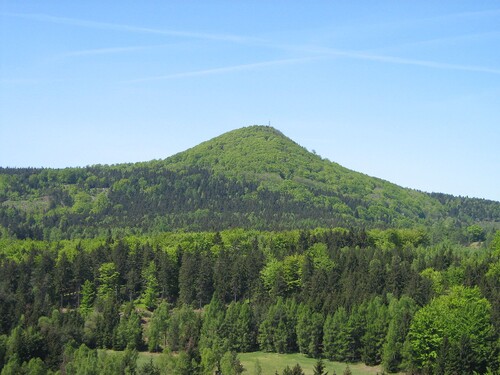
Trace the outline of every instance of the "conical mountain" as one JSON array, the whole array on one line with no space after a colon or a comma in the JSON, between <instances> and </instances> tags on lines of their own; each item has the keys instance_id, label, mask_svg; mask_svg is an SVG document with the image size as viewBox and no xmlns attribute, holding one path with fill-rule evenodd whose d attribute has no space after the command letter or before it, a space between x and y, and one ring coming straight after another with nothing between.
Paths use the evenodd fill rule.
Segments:
<instances>
[{"instance_id":1,"label":"conical mountain","mask_svg":"<svg viewBox=\"0 0 500 375\"><path fill-rule=\"evenodd\" d=\"M274 128L255 125L231 131L178 154L166 160L168 168L178 171L194 166L208 170L213 173L236 179L242 178L259 183L260 188L288 195L293 201L313 204L318 207L331 209L331 214L347 219L357 218L362 220L377 221L388 223L397 218L402 219L408 218L415 219L442 215L443 208L441 204L425 193L403 188L389 182L347 169L338 164L322 158L299 145Z\"/></svg>"},{"instance_id":2,"label":"conical mountain","mask_svg":"<svg viewBox=\"0 0 500 375\"><path fill-rule=\"evenodd\" d=\"M175 230L219 230L236 227L270 230L341 226L378 227L411 227L418 224L428 226L451 221L456 228L480 222L498 228L500 221L500 203L478 199L462 198L444 194L429 194L401 187L383 180L352 171L306 150L274 128L263 126L250 126L226 133L166 159L140 163L63 169L20 169L0 168L0 229L20 238L55 239L108 234L109 230L139 233L146 233Z\"/></svg>"}]
</instances>

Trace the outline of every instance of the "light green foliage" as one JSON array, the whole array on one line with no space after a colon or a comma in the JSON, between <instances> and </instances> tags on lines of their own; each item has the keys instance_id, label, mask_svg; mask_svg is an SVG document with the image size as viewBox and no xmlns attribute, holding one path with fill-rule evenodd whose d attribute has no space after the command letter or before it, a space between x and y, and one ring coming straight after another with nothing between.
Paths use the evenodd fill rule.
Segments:
<instances>
[{"instance_id":1,"label":"light green foliage","mask_svg":"<svg viewBox=\"0 0 500 375\"><path fill-rule=\"evenodd\" d=\"M126 348L138 350L142 345L142 335L141 320L139 315L135 310L133 303L127 303L121 316L120 321L116 329L114 340L114 348L118 350L123 350Z\"/></svg>"},{"instance_id":2,"label":"light green foliage","mask_svg":"<svg viewBox=\"0 0 500 375\"><path fill-rule=\"evenodd\" d=\"M2 368L4 366L6 358L7 348L8 336L6 335L0 335L0 368Z\"/></svg>"},{"instance_id":3,"label":"light green foliage","mask_svg":"<svg viewBox=\"0 0 500 375\"><path fill-rule=\"evenodd\" d=\"M139 369L139 374L144 375L161 375L161 371L159 367L153 362L153 358L150 358L150 361L142 365Z\"/></svg>"},{"instance_id":4,"label":"light green foliage","mask_svg":"<svg viewBox=\"0 0 500 375\"><path fill-rule=\"evenodd\" d=\"M119 274L116 269L116 265L112 262L104 263L99 267L99 284L97 293L97 297L101 300L105 300L109 298L114 296L117 292Z\"/></svg>"},{"instance_id":5,"label":"light green foliage","mask_svg":"<svg viewBox=\"0 0 500 375\"><path fill-rule=\"evenodd\" d=\"M224 338L223 329L225 313L224 308L216 297L213 297L209 305L205 306L203 313L202 320L203 322L201 328L199 344L200 348L210 348L217 361L219 361L223 354L227 349L228 343Z\"/></svg>"},{"instance_id":6,"label":"light green foliage","mask_svg":"<svg viewBox=\"0 0 500 375\"><path fill-rule=\"evenodd\" d=\"M410 360L415 367L422 369L430 369L434 367L445 336L451 346L459 345L463 337L470 341L470 349L474 354L475 368L484 368L490 362L493 351L493 340L494 334L493 327L490 322L491 316L491 307L489 302L483 298L477 288L453 287L448 294L435 299L416 313L412 322L408 335L410 350Z\"/></svg>"},{"instance_id":7,"label":"light green foliage","mask_svg":"<svg viewBox=\"0 0 500 375\"><path fill-rule=\"evenodd\" d=\"M194 371L193 364L189 356L185 351L181 351L178 355L173 362L174 362L173 371L168 374L177 375L189 375L193 374Z\"/></svg>"},{"instance_id":8,"label":"light green foliage","mask_svg":"<svg viewBox=\"0 0 500 375\"><path fill-rule=\"evenodd\" d=\"M82 295L79 309L82 316L85 317L91 312L93 304L95 297L95 292L93 283L89 280L85 280L85 281L82 287Z\"/></svg>"},{"instance_id":9,"label":"light green foliage","mask_svg":"<svg viewBox=\"0 0 500 375\"><path fill-rule=\"evenodd\" d=\"M500 257L500 230L498 230L496 231L490 246L491 246L491 250L492 249L495 256Z\"/></svg>"},{"instance_id":10,"label":"light green foliage","mask_svg":"<svg viewBox=\"0 0 500 375\"><path fill-rule=\"evenodd\" d=\"M142 274L142 278L144 286L144 290L141 296L141 302L145 305L147 309L152 310L156 307L157 300L159 292L159 287L157 279L157 272L155 263L152 260L147 267L143 270Z\"/></svg>"},{"instance_id":11,"label":"light green foliage","mask_svg":"<svg viewBox=\"0 0 500 375\"><path fill-rule=\"evenodd\" d=\"M199 332L201 324L199 315L190 307L186 305L183 305L179 308L173 309L170 319L169 328L167 331L167 336L168 348L172 351L179 351L186 350L190 347L197 344L199 340Z\"/></svg>"},{"instance_id":12,"label":"light green foliage","mask_svg":"<svg viewBox=\"0 0 500 375\"><path fill-rule=\"evenodd\" d=\"M349 318L346 310L344 307L340 307L332 317L332 315L328 315L325 321L324 327L323 346L324 355L331 360L341 361L345 361L348 355L348 344L349 334L347 330L347 326Z\"/></svg>"},{"instance_id":13,"label":"light green foliage","mask_svg":"<svg viewBox=\"0 0 500 375\"><path fill-rule=\"evenodd\" d=\"M148 348L150 352L156 351L160 351L161 348L167 348L167 330L169 325L169 321L170 317L168 303L163 300L158 306L154 312L151 320L149 325L148 336Z\"/></svg>"},{"instance_id":14,"label":"light green foliage","mask_svg":"<svg viewBox=\"0 0 500 375\"><path fill-rule=\"evenodd\" d=\"M326 271L330 271L335 265L335 263L329 257L327 248L326 244L322 243L314 243L307 251L307 255L312 259L313 263L315 269L321 269Z\"/></svg>"},{"instance_id":15,"label":"light green foliage","mask_svg":"<svg viewBox=\"0 0 500 375\"><path fill-rule=\"evenodd\" d=\"M490 245L492 253L494 260L489 266L488 270L487 275L492 281L498 285L500 285L500 230L496 231L496 232Z\"/></svg>"},{"instance_id":16,"label":"light green foliage","mask_svg":"<svg viewBox=\"0 0 500 375\"><path fill-rule=\"evenodd\" d=\"M201 363L200 361L201 373L204 375L211 375L218 369L220 362L221 355L215 353L211 348L207 347L203 347L201 350Z\"/></svg>"},{"instance_id":17,"label":"light green foliage","mask_svg":"<svg viewBox=\"0 0 500 375\"><path fill-rule=\"evenodd\" d=\"M131 375L136 373L138 352L130 349L120 353L117 352L109 353L103 350L99 350L91 349L83 344L76 350L69 346L66 349L64 355L66 359L61 368L62 372L69 375L78 375L82 374L89 375L118 375L120 374Z\"/></svg>"},{"instance_id":18,"label":"light green foliage","mask_svg":"<svg viewBox=\"0 0 500 375\"><path fill-rule=\"evenodd\" d=\"M38 358L32 358L28 362L24 362L21 368L21 373L23 373L27 375L46 375L47 373L47 368L42 359Z\"/></svg>"},{"instance_id":19,"label":"light green foliage","mask_svg":"<svg viewBox=\"0 0 500 375\"><path fill-rule=\"evenodd\" d=\"M111 355L106 352L101 350L102 351L98 351L98 363L97 370L99 375L117 375L122 372L120 371L121 363L121 356Z\"/></svg>"},{"instance_id":20,"label":"light green foliage","mask_svg":"<svg viewBox=\"0 0 500 375\"><path fill-rule=\"evenodd\" d=\"M491 279L495 281L493 282L500 283L500 260L495 261L497 262L492 262L489 266L488 272L485 274Z\"/></svg>"},{"instance_id":21,"label":"light green foliage","mask_svg":"<svg viewBox=\"0 0 500 375\"><path fill-rule=\"evenodd\" d=\"M322 339L324 319L322 314L312 311L309 306L300 304L297 310L297 324L296 326L297 342L300 352L315 358L319 357L321 353Z\"/></svg>"},{"instance_id":22,"label":"light green foliage","mask_svg":"<svg viewBox=\"0 0 500 375\"><path fill-rule=\"evenodd\" d=\"M20 363L27 361L34 357L43 356L44 352L43 343L44 345L43 337L39 331L34 327L30 326L25 329L23 328L22 323L13 329L7 341L6 349L6 357L8 358L17 357Z\"/></svg>"},{"instance_id":23,"label":"light green foliage","mask_svg":"<svg viewBox=\"0 0 500 375\"><path fill-rule=\"evenodd\" d=\"M81 192L76 193L74 197L74 203L72 209L74 213L80 214L84 214L89 212L92 208L92 197L87 193L83 191L79 191Z\"/></svg>"},{"instance_id":24,"label":"light green foliage","mask_svg":"<svg viewBox=\"0 0 500 375\"><path fill-rule=\"evenodd\" d=\"M289 353L295 351L296 334L295 330L296 322L296 313L297 307L295 301L290 299L285 301L280 297L275 304L270 306L268 310L265 318L261 323L259 327L258 341L261 350L266 351L274 351L280 353Z\"/></svg>"},{"instance_id":25,"label":"light green foliage","mask_svg":"<svg viewBox=\"0 0 500 375\"><path fill-rule=\"evenodd\" d=\"M220 365L221 375L238 375L244 373L244 368L241 363L238 357L237 353L228 351L223 354L223 355L220 361Z\"/></svg>"},{"instance_id":26,"label":"light green foliage","mask_svg":"<svg viewBox=\"0 0 500 375\"><path fill-rule=\"evenodd\" d=\"M433 269L434 268L427 268L420 273L422 276L432 281L432 285L433 290L437 296L443 293L445 289L442 273Z\"/></svg>"},{"instance_id":27,"label":"light green foliage","mask_svg":"<svg viewBox=\"0 0 500 375\"><path fill-rule=\"evenodd\" d=\"M395 248L416 247L423 245L427 245L429 242L429 238L425 230L421 229L388 229L386 230L374 229L369 232L369 239L376 247L385 250L391 250Z\"/></svg>"},{"instance_id":28,"label":"light green foliage","mask_svg":"<svg viewBox=\"0 0 500 375\"><path fill-rule=\"evenodd\" d=\"M304 259L304 255L294 254L286 257L281 261L274 259L268 262L261 272L261 276L265 287L272 296L285 296L297 290L302 285L302 270Z\"/></svg>"},{"instance_id":29,"label":"light green foliage","mask_svg":"<svg viewBox=\"0 0 500 375\"><path fill-rule=\"evenodd\" d=\"M227 343L229 350L239 352L247 352L253 349L255 345L255 332L252 311L249 302L232 302L227 308L223 328L224 336L227 340Z\"/></svg>"},{"instance_id":30,"label":"light green foliage","mask_svg":"<svg viewBox=\"0 0 500 375\"><path fill-rule=\"evenodd\" d=\"M486 235L485 230L479 225L475 224L470 226L466 229L467 236L469 241L472 242L484 241L486 237Z\"/></svg>"},{"instance_id":31,"label":"light green foliage","mask_svg":"<svg viewBox=\"0 0 500 375\"><path fill-rule=\"evenodd\" d=\"M74 351L70 347L66 349L65 355L71 359L65 365L65 370L67 374L75 374L98 375L98 358L96 350L92 350L83 344L76 350Z\"/></svg>"},{"instance_id":32,"label":"light green foliage","mask_svg":"<svg viewBox=\"0 0 500 375\"><path fill-rule=\"evenodd\" d=\"M90 213L94 215L98 215L104 213L110 206L110 200L109 200L107 192L102 192L98 194L93 202L92 207Z\"/></svg>"},{"instance_id":33,"label":"light green foliage","mask_svg":"<svg viewBox=\"0 0 500 375\"><path fill-rule=\"evenodd\" d=\"M19 359L17 355L12 355L1 371L1 375L17 375L21 373L21 366L19 362Z\"/></svg>"}]
</instances>

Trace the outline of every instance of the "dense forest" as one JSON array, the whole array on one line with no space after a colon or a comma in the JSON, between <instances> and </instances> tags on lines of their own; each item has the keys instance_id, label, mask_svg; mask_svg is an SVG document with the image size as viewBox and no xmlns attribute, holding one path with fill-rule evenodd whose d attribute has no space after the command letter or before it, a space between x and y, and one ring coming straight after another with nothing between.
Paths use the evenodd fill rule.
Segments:
<instances>
[{"instance_id":1,"label":"dense forest","mask_svg":"<svg viewBox=\"0 0 500 375\"><path fill-rule=\"evenodd\" d=\"M253 352L300 353L319 360L315 372L322 375L321 359L380 366L385 371L418 374L492 374L500 372L500 202L415 191L346 169L301 147L271 127L254 126L230 132L167 159L142 163L59 169L0 169L0 374L240 374L243 370L237 353ZM140 352L154 352L157 360L138 366ZM300 367L291 365L282 374L301 374Z\"/></svg>"},{"instance_id":2,"label":"dense forest","mask_svg":"<svg viewBox=\"0 0 500 375\"><path fill-rule=\"evenodd\" d=\"M312 357L351 362L362 361L368 365L382 364L386 371L446 374L496 371L499 365L500 303L500 231L488 239L488 247L466 247L445 242L432 245L425 231L401 229L363 231L336 228L305 231L266 232L239 230L198 233L167 233L151 236L54 241L18 240L4 236L1 243L0 280L0 362L3 366L2 374L51 372L72 373L118 373L211 374L214 370L229 366L228 374L239 366L236 353L258 350L283 353L300 352ZM158 363L136 369L137 351L163 352ZM121 355L107 354L97 348L123 351Z\"/></svg>"}]
</instances>

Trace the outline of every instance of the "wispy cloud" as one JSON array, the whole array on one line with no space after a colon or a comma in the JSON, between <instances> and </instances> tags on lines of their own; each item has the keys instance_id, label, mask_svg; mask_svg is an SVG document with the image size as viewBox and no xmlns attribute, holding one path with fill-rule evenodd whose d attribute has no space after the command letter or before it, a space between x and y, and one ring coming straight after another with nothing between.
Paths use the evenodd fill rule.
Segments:
<instances>
[{"instance_id":1,"label":"wispy cloud","mask_svg":"<svg viewBox=\"0 0 500 375\"><path fill-rule=\"evenodd\" d=\"M95 29L101 29L118 31L135 33L152 34L177 37L198 39L222 41L233 42L237 43L252 42L258 41L258 39L238 35L197 32L162 29L142 27L131 25L92 21L65 17L58 17L44 14L22 13L0 13L1 15L5 16L29 19L44 22L74 26Z\"/></svg>"},{"instance_id":2,"label":"wispy cloud","mask_svg":"<svg viewBox=\"0 0 500 375\"><path fill-rule=\"evenodd\" d=\"M340 56L362 60L376 61L380 62L403 65L411 65L431 68L451 70L455 70L476 72L496 74L500 74L500 69L480 66L455 64L445 63L433 61L416 59L411 59L392 56L347 51L337 50L331 50L331 54L335 56Z\"/></svg>"},{"instance_id":3,"label":"wispy cloud","mask_svg":"<svg viewBox=\"0 0 500 375\"><path fill-rule=\"evenodd\" d=\"M204 76L228 73L232 72L258 69L267 67L307 62L319 58L309 57L304 58L297 58L274 60L254 63L235 65L217 68L208 69L191 71L175 73L171 74L154 76L131 80L125 81L125 83L136 83L184 78L191 77Z\"/></svg>"},{"instance_id":4,"label":"wispy cloud","mask_svg":"<svg viewBox=\"0 0 500 375\"><path fill-rule=\"evenodd\" d=\"M304 54L313 54L319 57L339 57L378 62L402 65L411 65L438 69L455 70L477 72L495 74L500 74L500 69L481 66L446 63L435 61L418 59L404 58L395 56L358 51L354 51L318 46L307 46L285 45L275 45L275 47L285 50L297 52Z\"/></svg>"},{"instance_id":5,"label":"wispy cloud","mask_svg":"<svg viewBox=\"0 0 500 375\"><path fill-rule=\"evenodd\" d=\"M500 37L500 32L496 31L489 32L477 33L464 34L452 36L448 36L410 42L393 45L386 47L393 50L403 48L425 46L427 45L448 44L466 42L474 42L492 39L496 39Z\"/></svg>"},{"instance_id":6,"label":"wispy cloud","mask_svg":"<svg viewBox=\"0 0 500 375\"><path fill-rule=\"evenodd\" d=\"M333 58L346 58L401 65L410 65L436 69L467 71L494 74L500 74L500 69L478 66L464 65L444 63L426 60L412 59L402 58L393 56L383 55L321 47L315 47L279 46L283 48L299 51L303 53L308 52L314 56L266 61L256 63L242 64L223 67L175 73L170 74L153 76L124 81L126 83L138 83L167 80L228 73L247 70L251 70L275 66L309 62L322 59Z\"/></svg>"},{"instance_id":7,"label":"wispy cloud","mask_svg":"<svg viewBox=\"0 0 500 375\"><path fill-rule=\"evenodd\" d=\"M459 19L480 18L500 16L500 9L486 9L484 10L474 11L460 12L434 16L434 17L425 18L422 20L431 20L454 19Z\"/></svg>"},{"instance_id":8,"label":"wispy cloud","mask_svg":"<svg viewBox=\"0 0 500 375\"><path fill-rule=\"evenodd\" d=\"M366 60L402 65L410 65L441 69L467 71L487 73L500 74L500 69L479 66L455 64L445 63L433 61L425 60L404 58L392 56L373 54L369 53L357 52L343 50L327 49L328 53L334 56L351 58L361 60Z\"/></svg>"},{"instance_id":9,"label":"wispy cloud","mask_svg":"<svg viewBox=\"0 0 500 375\"><path fill-rule=\"evenodd\" d=\"M62 58L71 57L90 56L97 55L118 54L123 53L134 52L170 46L165 44L161 45L137 46L119 47L115 47L101 48L71 51L63 53L57 56Z\"/></svg>"}]
</instances>

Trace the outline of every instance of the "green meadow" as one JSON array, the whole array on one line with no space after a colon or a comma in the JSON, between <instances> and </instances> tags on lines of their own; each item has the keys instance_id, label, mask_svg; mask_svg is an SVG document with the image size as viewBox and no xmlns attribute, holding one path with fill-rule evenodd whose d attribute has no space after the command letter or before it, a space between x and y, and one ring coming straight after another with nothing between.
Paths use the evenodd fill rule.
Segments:
<instances>
[{"instance_id":1,"label":"green meadow","mask_svg":"<svg viewBox=\"0 0 500 375\"><path fill-rule=\"evenodd\" d=\"M285 354L271 353L256 351L258 352L244 353L238 355L246 371L243 373L253 375L258 373L257 368L257 362L260 366L262 375L274 375L277 370L280 374L286 366L294 367L297 362L301 367L306 375L312 375L314 366L317 360L298 353L292 354ZM337 374L342 375L348 365L353 375L361 375L382 373L383 369L379 366L370 367L362 363L356 364L349 364L324 360L325 369L329 375Z\"/></svg>"}]
</instances>

